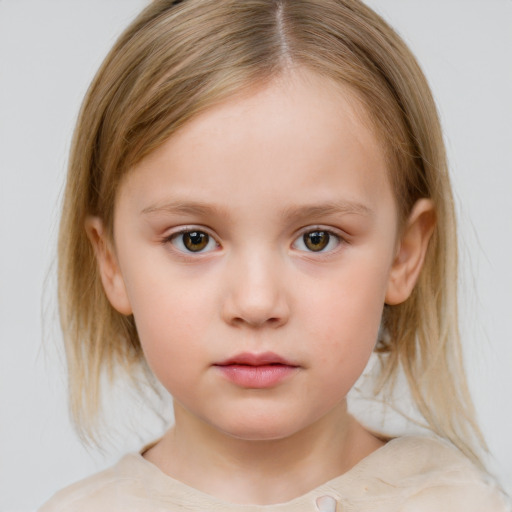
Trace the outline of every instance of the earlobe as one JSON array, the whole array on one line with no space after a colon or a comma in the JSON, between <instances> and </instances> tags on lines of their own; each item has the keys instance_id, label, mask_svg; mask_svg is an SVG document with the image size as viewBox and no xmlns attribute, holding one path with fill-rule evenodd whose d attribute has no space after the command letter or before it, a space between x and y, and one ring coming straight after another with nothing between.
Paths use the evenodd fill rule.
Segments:
<instances>
[{"instance_id":1,"label":"earlobe","mask_svg":"<svg viewBox=\"0 0 512 512\"><path fill-rule=\"evenodd\" d=\"M130 315L132 311L123 277L121 273L117 259L110 240L107 235L102 220L98 217L91 216L86 219L85 226L86 232L94 251L98 267L104 290L112 306L120 313L126 315Z\"/></svg>"},{"instance_id":2,"label":"earlobe","mask_svg":"<svg viewBox=\"0 0 512 512\"><path fill-rule=\"evenodd\" d=\"M385 301L388 305L395 305L403 302L410 296L418 278L424 261L430 239L436 223L435 210L431 199L420 199L414 205L401 237L399 247L391 269Z\"/></svg>"}]
</instances>

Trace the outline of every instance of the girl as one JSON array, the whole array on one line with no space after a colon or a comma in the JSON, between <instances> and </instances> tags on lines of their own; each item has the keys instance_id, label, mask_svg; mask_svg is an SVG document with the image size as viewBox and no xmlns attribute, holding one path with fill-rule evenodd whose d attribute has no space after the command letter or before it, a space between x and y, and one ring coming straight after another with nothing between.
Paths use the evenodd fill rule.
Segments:
<instances>
[{"instance_id":1,"label":"girl","mask_svg":"<svg viewBox=\"0 0 512 512\"><path fill-rule=\"evenodd\" d=\"M64 202L59 250L61 320L66 342L73 412L82 434L94 438L92 420L99 412L101 378L123 367L136 382L142 372L155 377L174 398L175 425L160 439L106 471L58 493L41 511L78 510L363 510L508 510L504 498L484 473L477 453L483 444L466 387L457 332L455 231L452 201L441 134L433 100L422 73L400 38L373 12L356 0L159 0L150 5L122 35L101 68L87 95L75 135ZM381 356L375 391L390 391L402 371L419 414L436 437L389 438L365 428L347 412L346 397L374 351Z\"/></svg>"}]
</instances>

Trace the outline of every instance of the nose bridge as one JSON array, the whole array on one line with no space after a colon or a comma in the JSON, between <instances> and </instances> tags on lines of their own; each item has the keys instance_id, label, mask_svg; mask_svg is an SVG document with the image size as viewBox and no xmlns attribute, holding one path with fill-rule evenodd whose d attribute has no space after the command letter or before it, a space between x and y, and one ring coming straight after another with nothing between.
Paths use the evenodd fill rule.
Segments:
<instances>
[{"instance_id":1,"label":"nose bridge","mask_svg":"<svg viewBox=\"0 0 512 512\"><path fill-rule=\"evenodd\" d=\"M267 323L276 326L281 325L287 321L289 311L283 279L283 260L278 251L273 251L268 248L249 246L235 252L232 256L228 269L229 275L228 295L226 299L225 310L226 319L231 323L243 323L253 326L259 326Z\"/></svg>"}]
</instances>

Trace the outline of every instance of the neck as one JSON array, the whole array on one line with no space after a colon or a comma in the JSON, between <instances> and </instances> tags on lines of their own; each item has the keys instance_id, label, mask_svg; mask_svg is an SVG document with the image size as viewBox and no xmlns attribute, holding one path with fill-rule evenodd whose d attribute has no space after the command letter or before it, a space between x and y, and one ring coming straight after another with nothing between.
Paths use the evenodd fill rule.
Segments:
<instances>
[{"instance_id":1,"label":"neck","mask_svg":"<svg viewBox=\"0 0 512 512\"><path fill-rule=\"evenodd\" d=\"M363 458L383 444L360 426L346 411L346 403L341 403L313 425L284 439L257 441L235 438L217 430L192 416L178 404L175 404L175 425L158 443L145 453L144 457L170 476L194 488L228 502L243 504L249 503L263 505L288 501L305 493L347 471Z\"/></svg>"}]
</instances>

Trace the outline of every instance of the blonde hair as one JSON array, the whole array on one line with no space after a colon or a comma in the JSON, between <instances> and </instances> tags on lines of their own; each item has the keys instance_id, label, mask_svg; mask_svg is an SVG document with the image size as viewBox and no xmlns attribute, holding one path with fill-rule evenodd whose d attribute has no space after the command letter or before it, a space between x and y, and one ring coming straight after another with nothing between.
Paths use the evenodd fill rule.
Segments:
<instances>
[{"instance_id":1,"label":"blonde hair","mask_svg":"<svg viewBox=\"0 0 512 512\"><path fill-rule=\"evenodd\" d=\"M466 384L458 328L457 301L457 253L454 209L441 130L432 94L415 59L399 36L373 11L357 0L191 0L180 2L157 0L147 7L121 36L95 76L82 106L71 153L59 238L59 304L69 372L71 410L78 429L85 437L94 435L94 420L99 416L102 374L113 375L116 368L124 368L130 376L146 366L133 319L120 314L110 305L103 290L92 249L83 226L88 215L100 216L112 236L112 221L117 189L124 174L193 117L241 90L267 82L291 65L305 67L356 92L385 150L401 218L405 219L418 198L430 198L435 205L437 221L420 278L411 297L403 304L385 307L377 352L383 357L376 393L393 384L401 368L407 379L415 405L434 433L449 440L478 464L477 445L484 446Z\"/></svg>"}]
</instances>

